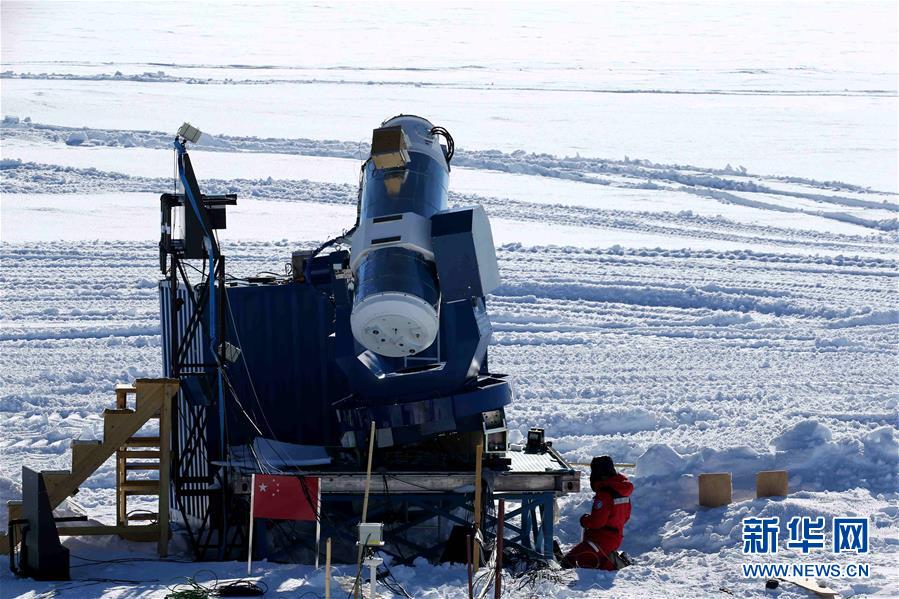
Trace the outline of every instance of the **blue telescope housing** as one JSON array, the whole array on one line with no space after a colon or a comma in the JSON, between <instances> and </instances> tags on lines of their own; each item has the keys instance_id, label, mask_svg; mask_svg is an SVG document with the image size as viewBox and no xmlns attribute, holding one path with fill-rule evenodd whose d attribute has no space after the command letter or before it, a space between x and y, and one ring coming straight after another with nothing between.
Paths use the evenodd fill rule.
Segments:
<instances>
[{"instance_id":1,"label":"blue telescope housing","mask_svg":"<svg viewBox=\"0 0 899 599\"><path fill-rule=\"evenodd\" d=\"M420 117L403 115L385 121L373 134L371 155L364 165L359 199L358 222L352 237L349 265L354 278L350 302L337 303L336 357L353 393L337 403L338 420L345 431L344 445L356 445L374 420L380 445L402 444L442 432L469 432L483 429L483 413L500 411L512 398L511 384L502 377L491 376L487 369L487 348L491 334L485 298L500 282L490 226L482 207L447 209L447 194L453 143L449 133Z\"/></svg>"}]
</instances>

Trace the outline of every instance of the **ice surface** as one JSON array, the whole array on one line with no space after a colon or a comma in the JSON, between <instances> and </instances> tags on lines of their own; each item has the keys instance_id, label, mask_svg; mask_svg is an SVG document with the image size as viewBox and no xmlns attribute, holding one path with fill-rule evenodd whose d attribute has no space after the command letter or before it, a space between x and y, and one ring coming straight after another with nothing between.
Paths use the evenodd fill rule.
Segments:
<instances>
[{"instance_id":1,"label":"ice surface","mask_svg":"<svg viewBox=\"0 0 899 599\"><path fill-rule=\"evenodd\" d=\"M505 583L515 597L673 596L758 595L764 582L739 576L741 518L748 516L869 516L872 523L871 579L828 581L846 596L895 596L897 592L899 320L897 281L897 8L895 3L747 3L547 5L342 5L143 4L24 4L2 3L2 123L0 127L0 387L0 501L17 496L20 467L67 468L70 439L99 437L114 383L160 374L161 352L156 300L158 195L172 185L171 133L186 119L208 132L191 156L205 191L239 193L221 238L234 275L283 270L293 249L308 248L352 225L359 166L372 128L397 112L420 113L451 129L458 147L450 182L452 204L484 204L493 224L503 283L488 300L494 331L491 364L515 378L518 395L508 414L512 438L541 425L565 457L580 464L603 452L636 464L634 510L624 545L637 562L619 573L572 571L559 582ZM97 538L68 540L78 576L146 581L59 587L65 596L156 597L176 578L195 574L198 564L136 562L98 565L80 558L153 558L151 547ZM465 593L464 568L420 564L390 569L414 597L456 597ZM278 595L322 594L323 574L310 568L262 562L257 571ZM108 462L83 486L74 502L102 521L114 520L114 463ZM735 503L707 511L696 507L696 474L732 471ZM564 545L579 540L578 519L592 500L587 492L561 498L557 534ZM789 470L791 495L781 500L754 500L754 473L779 467ZM3 571L0 595L34 597L52 585L14 580ZM243 564L213 563L218 578L243 576ZM784 587L783 599L805 595Z\"/></svg>"}]
</instances>

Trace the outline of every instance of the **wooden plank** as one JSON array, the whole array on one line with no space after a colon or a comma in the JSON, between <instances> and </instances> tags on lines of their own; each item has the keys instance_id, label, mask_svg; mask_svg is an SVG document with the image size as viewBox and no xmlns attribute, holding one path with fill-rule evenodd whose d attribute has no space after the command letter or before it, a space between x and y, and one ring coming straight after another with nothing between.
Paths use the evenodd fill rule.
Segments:
<instances>
[{"instance_id":1,"label":"wooden plank","mask_svg":"<svg viewBox=\"0 0 899 599\"><path fill-rule=\"evenodd\" d=\"M116 405L117 409L123 409L127 407L127 398L128 394L137 392L135 386L131 384L116 384L115 388L116 400Z\"/></svg>"},{"instance_id":2,"label":"wooden plank","mask_svg":"<svg viewBox=\"0 0 899 599\"><path fill-rule=\"evenodd\" d=\"M159 485L158 520L159 526L158 553L159 557L166 557L170 536L170 513L169 497L171 453L171 426L173 417L172 408L172 397L175 393L169 393L170 387L166 386L166 394L163 398L159 413L160 419L160 442L159 446L161 457L158 463L159 475Z\"/></svg>"},{"instance_id":3,"label":"wooden plank","mask_svg":"<svg viewBox=\"0 0 899 599\"><path fill-rule=\"evenodd\" d=\"M72 476L72 471L40 471L49 494L52 494L57 487L66 487Z\"/></svg>"},{"instance_id":4,"label":"wooden plank","mask_svg":"<svg viewBox=\"0 0 899 599\"><path fill-rule=\"evenodd\" d=\"M73 472L79 469L83 462L91 459L91 455L101 447L101 441L97 440L72 440L70 447L72 460L71 460Z\"/></svg>"},{"instance_id":5,"label":"wooden plank","mask_svg":"<svg viewBox=\"0 0 899 599\"><path fill-rule=\"evenodd\" d=\"M699 489L699 505L712 508L730 504L732 500L732 481L730 473L704 473L699 475L698 479Z\"/></svg>"},{"instance_id":6,"label":"wooden plank","mask_svg":"<svg viewBox=\"0 0 899 599\"><path fill-rule=\"evenodd\" d=\"M125 535L147 533L145 534L158 535L158 525L154 524L142 525L115 526L95 525L81 525L65 526L61 525L57 526L57 531L60 537L71 536L114 535Z\"/></svg>"},{"instance_id":7,"label":"wooden plank","mask_svg":"<svg viewBox=\"0 0 899 599\"><path fill-rule=\"evenodd\" d=\"M136 480L134 481L124 481L120 487L121 492L127 495L155 495L160 493L160 485L159 480Z\"/></svg>"},{"instance_id":8,"label":"wooden plank","mask_svg":"<svg viewBox=\"0 0 899 599\"><path fill-rule=\"evenodd\" d=\"M122 491L122 486L126 479L126 462L125 458L119 456L117 450L116 455L116 509L117 516L116 521L117 525L122 526L127 525L127 498Z\"/></svg>"},{"instance_id":9,"label":"wooden plank","mask_svg":"<svg viewBox=\"0 0 899 599\"><path fill-rule=\"evenodd\" d=\"M473 472L426 473L416 472L388 472L386 482L383 476L376 476L371 479L370 494L394 494L411 493L415 494L456 492L458 488L469 488L469 493L473 482ZM544 492L549 491L570 492L566 487L572 476L566 473L510 473L495 472L494 492ZM323 494L363 493L365 486L365 473L344 473L305 471L307 475L319 477ZM208 477L198 477L200 482L209 483Z\"/></svg>"},{"instance_id":10,"label":"wooden plank","mask_svg":"<svg viewBox=\"0 0 899 599\"><path fill-rule=\"evenodd\" d=\"M127 409L107 409L103 411L104 427L104 433L103 444L110 444L109 440L115 436L117 431L131 429L138 420L133 410ZM137 430L136 428L131 434Z\"/></svg>"},{"instance_id":11,"label":"wooden plank","mask_svg":"<svg viewBox=\"0 0 899 599\"><path fill-rule=\"evenodd\" d=\"M156 436L142 436L140 437L129 437L122 445L122 447L131 448L140 448L145 447L156 448L160 446L160 437Z\"/></svg>"},{"instance_id":12,"label":"wooden plank","mask_svg":"<svg viewBox=\"0 0 899 599\"><path fill-rule=\"evenodd\" d=\"M756 486L757 498L772 497L782 497L788 495L788 473L785 469L775 471L762 471L757 473L756 478Z\"/></svg>"},{"instance_id":13,"label":"wooden plank","mask_svg":"<svg viewBox=\"0 0 899 599\"><path fill-rule=\"evenodd\" d=\"M136 389L136 406L138 410L146 403L152 403L155 407L152 413L154 418L159 412L164 398L173 396L178 391L179 383L176 379L138 379L134 382Z\"/></svg>"},{"instance_id":14,"label":"wooden plank","mask_svg":"<svg viewBox=\"0 0 899 599\"><path fill-rule=\"evenodd\" d=\"M376 428L376 423L372 420L370 428L366 475L361 518L362 523L367 523L367 513L371 484L371 479L373 452L375 446ZM361 570L362 566L364 545L357 543L358 547L357 561L356 563L357 573L356 582L354 583L353 592L354 597L359 597L361 594L361 587L358 574Z\"/></svg>"},{"instance_id":15,"label":"wooden plank","mask_svg":"<svg viewBox=\"0 0 899 599\"><path fill-rule=\"evenodd\" d=\"M7 505L8 521L22 518L22 504L21 500L8 500ZM6 535L6 531L4 531L0 540L0 554L5 555L9 553L9 540ZM21 537L21 527L18 527L17 534L20 539Z\"/></svg>"}]
</instances>

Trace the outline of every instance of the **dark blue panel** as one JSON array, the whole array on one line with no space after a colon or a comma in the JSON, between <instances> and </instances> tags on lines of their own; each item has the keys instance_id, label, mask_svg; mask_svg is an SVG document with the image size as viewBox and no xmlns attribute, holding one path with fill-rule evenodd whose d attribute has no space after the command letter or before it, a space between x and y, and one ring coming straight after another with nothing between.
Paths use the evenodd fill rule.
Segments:
<instances>
[{"instance_id":1,"label":"dark blue panel","mask_svg":"<svg viewBox=\"0 0 899 599\"><path fill-rule=\"evenodd\" d=\"M511 402L513 394L511 385L500 376L494 377L488 376L452 395L407 402L356 407L351 400L338 403L338 413L341 423L346 430L358 431L357 445L363 442L371 420L375 421L377 429L391 428L394 444L400 445L418 441L425 436L447 432L475 432L482 429L482 412L500 409Z\"/></svg>"},{"instance_id":2,"label":"dark blue panel","mask_svg":"<svg viewBox=\"0 0 899 599\"><path fill-rule=\"evenodd\" d=\"M458 209L431 216L431 233L436 266L444 302L485 296L482 288L478 260L472 231L473 209Z\"/></svg>"},{"instance_id":3,"label":"dark blue panel","mask_svg":"<svg viewBox=\"0 0 899 599\"><path fill-rule=\"evenodd\" d=\"M439 298L434 265L423 258L419 253L400 247L388 247L371 252L363 258L357 269L355 295L354 303L357 304L372 294L386 292L398 292L416 296L436 307Z\"/></svg>"},{"instance_id":4,"label":"dark blue panel","mask_svg":"<svg viewBox=\"0 0 899 599\"><path fill-rule=\"evenodd\" d=\"M229 366L227 373L238 399L228 407L228 444L245 443L256 435L243 410L254 420L265 436L288 442L306 444L338 444L339 438L332 402L348 393L343 378L333 361L333 349L328 338L333 329L333 308L327 298L312 286L299 283L293 284L234 287L227 289L231 313L226 315L227 340L242 350L237 362Z\"/></svg>"}]
</instances>

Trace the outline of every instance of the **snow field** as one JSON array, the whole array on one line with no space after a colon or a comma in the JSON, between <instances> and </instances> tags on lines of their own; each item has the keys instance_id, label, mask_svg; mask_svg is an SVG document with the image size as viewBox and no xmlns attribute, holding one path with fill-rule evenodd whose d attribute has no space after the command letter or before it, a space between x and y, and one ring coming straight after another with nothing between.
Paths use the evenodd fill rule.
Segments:
<instances>
[{"instance_id":1,"label":"snow field","mask_svg":"<svg viewBox=\"0 0 899 599\"><path fill-rule=\"evenodd\" d=\"M386 11L380 6L272 5L265 10L223 3L212 16L204 7L160 4L32 5L2 4L0 198L0 503L17 496L20 467L68 469L71 438L98 438L115 383L160 373L161 363L157 298L158 195L172 186L171 131L187 119L208 133L191 153L204 192L240 195L221 239L233 275L282 270L293 249L312 247L352 225L359 165L371 129L397 112L422 114L451 130L458 146L450 181L451 204L484 204L493 225L503 283L487 301L495 332L490 365L513 376L518 395L508 414L513 437L541 425L565 457L581 464L602 453L636 464L634 508L624 547L637 563L618 573L578 571L524 585L506 577L511 597L669 597L760 596L765 581L741 578L741 519L748 516L869 516L871 523L870 579L827 581L845 597L899 597L899 520L897 420L899 372L896 4L730 4L470 5L448 12L435 5ZM90 563L81 558L153 558L150 546L96 538L68 540L77 576L143 581L59 585L60 597L163 597L166 585L208 566L221 578L243 576L243 563ZM394 574L415 598L457 597L465 592L464 568L419 563L412 567L391 565ZM310 567L261 563L257 569L277 597L323 593L323 575ZM114 518L112 461L87 482L72 502L103 522ZM696 475L708 471L733 472L735 502L710 511L696 507ZM576 542L592 495L586 490L560 499L557 534L564 545ZM754 500L754 473L781 467L790 471L789 498ZM53 586L18 580L0 572L0 596L35 598ZM803 591L783 585L772 597L805 598ZM405 34L374 40L386 22ZM778 561L810 561L782 548ZM820 551L813 561L839 563L842 559Z\"/></svg>"}]
</instances>

